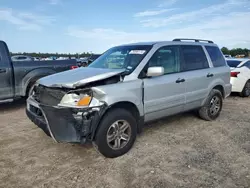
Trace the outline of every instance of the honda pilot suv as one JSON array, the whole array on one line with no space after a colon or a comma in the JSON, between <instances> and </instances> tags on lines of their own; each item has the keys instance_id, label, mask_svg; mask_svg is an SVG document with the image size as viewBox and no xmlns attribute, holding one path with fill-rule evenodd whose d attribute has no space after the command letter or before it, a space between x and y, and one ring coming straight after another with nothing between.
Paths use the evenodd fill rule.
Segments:
<instances>
[{"instance_id":1,"label":"honda pilot suv","mask_svg":"<svg viewBox=\"0 0 250 188\"><path fill-rule=\"evenodd\" d=\"M152 42L123 45L111 48L88 66L44 77L37 82L31 95L27 101L27 116L48 135L58 142L82 143L91 142L106 157L112 158L120 156L129 151L134 144L137 134L141 132L144 123L186 111L197 110L200 117L208 121L215 120L219 115L222 109L223 100L231 93L230 70L219 48L211 41L192 39L176 39L168 42Z\"/></svg>"}]
</instances>

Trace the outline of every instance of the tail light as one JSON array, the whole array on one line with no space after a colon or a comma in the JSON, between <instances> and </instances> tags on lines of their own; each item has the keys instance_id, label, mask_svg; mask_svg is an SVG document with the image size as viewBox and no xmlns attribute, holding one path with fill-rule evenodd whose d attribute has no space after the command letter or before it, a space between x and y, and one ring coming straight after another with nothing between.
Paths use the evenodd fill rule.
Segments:
<instances>
[{"instance_id":1,"label":"tail light","mask_svg":"<svg viewBox=\"0 0 250 188\"><path fill-rule=\"evenodd\" d=\"M240 72L231 72L231 77L238 77L238 74L240 74Z\"/></svg>"},{"instance_id":2,"label":"tail light","mask_svg":"<svg viewBox=\"0 0 250 188\"><path fill-rule=\"evenodd\" d=\"M78 68L78 66L71 66L70 69L74 69Z\"/></svg>"}]
</instances>

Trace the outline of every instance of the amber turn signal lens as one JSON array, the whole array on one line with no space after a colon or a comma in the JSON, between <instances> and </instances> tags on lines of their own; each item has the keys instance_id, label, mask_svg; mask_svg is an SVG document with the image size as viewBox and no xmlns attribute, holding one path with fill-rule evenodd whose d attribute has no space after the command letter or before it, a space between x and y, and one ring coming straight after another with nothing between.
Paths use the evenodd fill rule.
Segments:
<instances>
[{"instance_id":1,"label":"amber turn signal lens","mask_svg":"<svg viewBox=\"0 0 250 188\"><path fill-rule=\"evenodd\" d=\"M91 97L89 96L85 96L79 100L77 104L79 106L88 106L91 101Z\"/></svg>"}]
</instances>

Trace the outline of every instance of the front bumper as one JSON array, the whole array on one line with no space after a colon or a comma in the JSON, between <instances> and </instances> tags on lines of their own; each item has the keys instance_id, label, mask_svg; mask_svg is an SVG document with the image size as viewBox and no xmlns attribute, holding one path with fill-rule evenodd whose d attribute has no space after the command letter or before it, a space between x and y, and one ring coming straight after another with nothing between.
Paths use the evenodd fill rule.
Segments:
<instances>
[{"instance_id":1,"label":"front bumper","mask_svg":"<svg viewBox=\"0 0 250 188\"><path fill-rule=\"evenodd\" d=\"M26 108L26 114L30 120L40 128L49 136L51 136L47 127L47 125L43 117L40 117L35 114L34 113L30 111Z\"/></svg>"},{"instance_id":2,"label":"front bumper","mask_svg":"<svg viewBox=\"0 0 250 188\"><path fill-rule=\"evenodd\" d=\"M106 109L106 105L98 107L92 108L80 108L82 109L64 107L52 106L41 104L31 97L27 98L27 106L26 111L28 118L44 131L48 135L52 137L55 141L60 142L80 143L84 143L89 140L93 139L98 125L101 117Z\"/></svg>"}]
</instances>

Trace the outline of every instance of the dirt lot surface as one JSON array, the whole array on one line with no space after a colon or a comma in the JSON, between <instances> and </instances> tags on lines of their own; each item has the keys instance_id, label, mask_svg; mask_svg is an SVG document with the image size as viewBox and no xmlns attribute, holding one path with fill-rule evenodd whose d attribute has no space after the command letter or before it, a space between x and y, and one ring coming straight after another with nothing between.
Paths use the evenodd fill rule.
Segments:
<instances>
[{"instance_id":1,"label":"dirt lot surface","mask_svg":"<svg viewBox=\"0 0 250 188\"><path fill-rule=\"evenodd\" d=\"M223 110L219 119L213 122L207 122L199 119L192 113L187 113L165 119L149 125L145 127L144 132L138 136L136 143L129 153L119 158L113 159L107 159L103 157L90 145L84 146L69 144L57 144L26 118L25 111L25 102L21 100L10 104L0 104L0 187L6 188L9 187L76 187L112 187L116 188L123 187L162 187L166 188L177 187L221 187L225 188L238 187L250 187L250 99L244 99L237 97L230 97L225 101Z\"/></svg>"}]
</instances>

